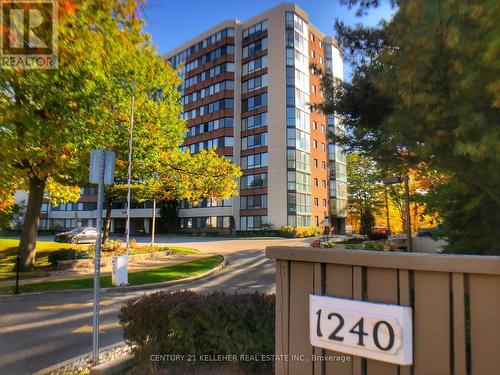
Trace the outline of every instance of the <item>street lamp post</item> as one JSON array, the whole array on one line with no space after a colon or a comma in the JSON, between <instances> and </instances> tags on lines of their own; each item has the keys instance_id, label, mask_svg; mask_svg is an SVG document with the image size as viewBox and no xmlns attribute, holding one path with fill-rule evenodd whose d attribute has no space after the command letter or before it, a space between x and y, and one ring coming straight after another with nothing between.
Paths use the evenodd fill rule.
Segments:
<instances>
[{"instance_id":1,"label":"street lamp post","mask_svg":"<svg viewBox=\"0 0 500 375\"><path fill-rule=\"evenodd\" d=\"M406 206L406 220L407 224L408 242L408 248L409 252L412 252L412 247L411 228L411 224L410 205L409 182L409 178L408 174L405 178L405 186Z\"/></svg>"},{"instance_id":2,"label":"street lamp post","mask_svg":"<svg viewBox=\"0 0 500 375\"><path fill-rule=\"evenodd\" d=\"M389 233L391 233L390 222L390 218L388 200L388 196L387 187L388 186L384 185L385 203L386 209L386 213L387 229Z\"/></svg>"}]
</instances>

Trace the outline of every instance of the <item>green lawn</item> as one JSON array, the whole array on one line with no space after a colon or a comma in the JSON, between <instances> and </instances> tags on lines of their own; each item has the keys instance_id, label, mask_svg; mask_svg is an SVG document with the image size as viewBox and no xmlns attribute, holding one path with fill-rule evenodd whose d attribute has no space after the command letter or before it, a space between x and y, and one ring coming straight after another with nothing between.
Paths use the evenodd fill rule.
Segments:
<instances>
[{"instance_id":1,"label":"green lawn","mask_svg":"<svg viewBox=\"0 0 500 375\"><path fill-rule=\"evenodd\" d=\"M162 268L152 270L129 273L128 277L129 285L139 285L169 281L198 275L208 271L221 263L224 258L219 255L215 255L184 263ZM93 287L93 278L83 278L85 279L51 281L29 284L20 286L20 293L55 290L80 289L89 289ZM111 274L100 278L101 287L111 287ZM13 292L13 287L0 287L0 294L9 294Z\"/></svg>"},{"instance_id":2,"label":"green lawn","mask_svg":"<svg viewBox=\"0 0 500 375\"><path fill-rule=\"evenodd\" d=\"M49 270L52 268L48 261L48 256L50 252L62 249L67 249L71 248L79 250L86 250L89 245L78 245L59 243L47 241L37 241L37 250L34 270L29 272L23 272L21 275L22 278L49 276ZM0 280L13 278L15 275L14 269L17 255L17 248L19 243L19 239L5 238L0 238ZM174 254L185 255L193 254L199 251L197 249L181 247L168 247L176 253ZM136 250L132 250L132 253L140 253Z\"/></svg>"},{"instance_id":3,"label":"green lawn","mask_svg":"<svg viewBox=\"0 0 500 375\"><path fill-rule=\"evenodd\" d=\"M75 245L44 241L37 241L37 251L34 271L22 273L22 277L33 277L48 276L48 271L50 267L48 260L48 254L53 251L71 248L84 250L87 245ZM14 277L15 275L14 269L16 261L19 239L0 238L0 280Z\"/></svg>"}]
</instances>

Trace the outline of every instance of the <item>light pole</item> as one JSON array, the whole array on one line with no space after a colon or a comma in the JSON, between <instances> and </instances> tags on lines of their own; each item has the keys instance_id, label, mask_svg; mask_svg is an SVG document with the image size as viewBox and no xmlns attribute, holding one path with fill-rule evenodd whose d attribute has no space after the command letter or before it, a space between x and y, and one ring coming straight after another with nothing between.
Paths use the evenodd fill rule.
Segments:
<instances>
[{"instance_id":1,"label":"light pole","mask_svg":"<svg viewBox=\"0 0 500 375\"><path fill-rule=\"evenodd\" d=\"M131 110L129 132L129 139L128 162L128 168L127 191L127 198L126 221L126 255L130 254L129 253L130 247L130 215L131 193L131 178L132 158L133 128L134 114L134 110L135 98L132 94L131 105Z\"/></svg>"},{"instance_id":2,"label":"light pole","mask_svg":"<svg viewBox=\"0 0 500 375\"><path fill-rule=\"evenodd\" d=\"M412 248L411 227L411 218L410 207L409 180L409 175L405 176L405 186L406 206L406 218L407 224L408 242L408 246L409 252L412 252Z\"/></svg>"},{"instance_id":3,"label":"light pole","mask_svg":"<svg viewBox=\"0 0 500 375\"><path fill-rule=\"evenodd\" d=\"M152 232L151 246L154 246L155 242L155 230L156 212L156 198L154 198L153 201L152 224L152 228L151 232Z\"/></svg>"},{"instance_id":4,"label":"light pole","mask_svg":"<svg viewBox=\"0 0 500 375\"><path fill-rule=\"evenodd\" d=\"M387 227L388 233L391 233L390 222L389 206L388 201L387 185L384 184L385 203L386 209L386 215Z\"/></svg>"},{"instance_id":5,"label":"light pole","mask_svg":"<svg viewBox=\"0 0 500 375\"><path fill-rule=\"evenodd\" d=\"M384 185L389 185L396 184L404 182L406 206L406 226L408 245L408 252L412 252L411 224L410 217L410 205L409 200L410 202L409 187L409 177L408 175L404 177L399 176L386 178L383 181ZM387 204L387 194L386 196L386 206Z\"/></svg>"}]
</instances>

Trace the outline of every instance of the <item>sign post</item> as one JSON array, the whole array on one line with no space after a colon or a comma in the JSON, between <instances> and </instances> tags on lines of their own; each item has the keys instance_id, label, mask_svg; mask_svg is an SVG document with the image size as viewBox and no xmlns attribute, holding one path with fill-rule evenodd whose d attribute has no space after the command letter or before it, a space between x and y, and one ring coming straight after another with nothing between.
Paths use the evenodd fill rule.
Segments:
<instances>
[{"instance_id":1,"label":"sign post","mask_svg":"<svg viewBox=\"0 0 500 375\"><path fill-rule=\"evenodd\" d=\"M115 159L115 153L107 150L93 150L91 156L89 179L90 183L98 184L97 218L96 220L97 236L95 244L94 267L94 281L93 322L93 364L98 366L99 360L99 319L100 297L100 257L102 237L102 216L104 189L104 184L113 184L114 167Z\"/></svg>"}]
</instances>

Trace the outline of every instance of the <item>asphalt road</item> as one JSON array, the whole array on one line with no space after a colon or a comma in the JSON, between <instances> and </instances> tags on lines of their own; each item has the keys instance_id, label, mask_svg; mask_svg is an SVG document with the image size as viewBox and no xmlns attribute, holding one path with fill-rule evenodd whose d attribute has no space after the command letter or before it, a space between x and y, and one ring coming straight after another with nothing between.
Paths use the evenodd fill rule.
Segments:
<instances>
[{"instance_id":1,"label":"asphalt road","mask_svg":"<svg viewBox=\"0 0 500 375\"><path fill-rule=\"evenodd\" d=\"M91 351L92 347L91 329L92 321L92 292L73 292L67 291L14 296L0 296L0 375L27 374ZM268 293L275 292L275 277L274 262L266 258L264 252L265 247L272 245L307 245L312 240L280 239L210 239L176 238L157 238L157 243L167 243L196 248L206 252L216 252L226 256L229 264L222 271L208 278L179 286L165 288L161 290L189 289L200 291L222 290L228 292L249 292L258 290ZM122 340L122 331L117 322L117 313L125 300L143 295L144 291L124 292L102 292L102 300L100 320L102 331L100 338L100 347L113 344Z\"/></svg>"}]
</instances>

